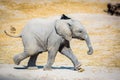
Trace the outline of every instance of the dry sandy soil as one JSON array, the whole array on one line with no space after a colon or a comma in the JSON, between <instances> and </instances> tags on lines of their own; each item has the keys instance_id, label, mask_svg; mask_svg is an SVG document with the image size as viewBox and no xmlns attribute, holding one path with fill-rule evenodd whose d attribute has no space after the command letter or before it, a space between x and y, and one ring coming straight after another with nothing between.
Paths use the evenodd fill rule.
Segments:
<instances>
[{"instance_id":1,"label":"dry sandy soil","mask_svg":"<svg viewBox=\"0 0 120 80\"><path fill-rule=\"evenodd\" d=\"M0 72L1 70L0 76L0 80L119 80L120 78L120 68L114 68L100 67L90 66L86 66L82 67L86 70L83 72L81 72L73 71L73 67L67 66L54 66L52 70L53 71L43 71L42 67L44 66L37 66L40 68L37 70L28 70L23 67L25 66L19 66L8 64L0 64Z\"/></svg>"},{"instance_id":2,"label":"dry sandy soil","mask_svg":"<svg viewBox=\"0 0 120 80\"><path fill-rule=\"evenodd\" d=\"M106 9L106 4L109 2L114 2L112 3L120 2L119 0L100 0L98 1L94 0L90 0L87 2L83 0L70 0L72 1L66 0L53 0L53 2L48 1L42 2L43 1L38 2L39 0L34 1L34 0L29 1L27 0L0 0L0 80L53 80L119 80L120 78L120 25L120 17L116 16L111 16L107 14L102 11ZM22 66L17 66L12 64L14 64L12 59L14 55L19 53L23 51L23 47L22 42L20 38L11 38L5 35L3 31L6 30L10 32L10 27L11 25L16 28L17 32L13 35L15 35L19 34L24 26L30 19L35 18L41 17L44 18L54 16L54 18L59 17L63 13L67 14L70 17L79 20L83 25L86 29L91 39L92 44L94 49L94 54L92 55L87 55L87 47L84 41L81 41L73 39L71 42L71 46L74 53L77 57L79 61L83 64L84 72L79 72L73 71L73 67L69 59L68 59L64 56L58 53L55 63L53 66L54 70L50 71L43 71L41 67L45 65L47 58L47 52L40 54L37 60L37 64L39 68L38 70L30 70L24 69L24 67L27 63L29 58L25 59L20 65L24 65ZM15 66L18 69L14 69Z\"/></svg>"}]
</instances>

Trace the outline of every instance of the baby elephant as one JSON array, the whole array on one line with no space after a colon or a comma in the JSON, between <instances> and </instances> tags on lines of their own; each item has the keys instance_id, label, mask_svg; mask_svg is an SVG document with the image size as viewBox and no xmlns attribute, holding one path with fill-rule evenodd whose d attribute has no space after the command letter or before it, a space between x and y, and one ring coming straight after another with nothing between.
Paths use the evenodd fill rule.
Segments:
<instances>
[{"instance_id":1,"label":"baby elephant","mask_svg":"<svg viewBox=\"0 0 120 80\"><path fill-rule=\"evenodd\" d=\"M50 70L55 60L56 55L58 51L67 57L72 61L75 70L79 70L81 69L80 67L81 65L76 57L73 53L70 46L70 42L72 38L76 38L80 40L85 40L89 50L88 53L90 56L93 52L93 49L88 35L86 31L83 26L82 26L78 20L75 20L70 18L63 14L60 18L54 19L56 18L47 18L45 19L41 18L33 19L27 23L27 24L23 29L20 35L16 36L15 36L8 34L5 30L6 35L17 38L18 37L22 38L23 43L24 47L24 51L22 53L15 55L13 59L15 63L15 64L19 65L21 61L28 57L30 57L28 64L28 68L31 67L35 67L36 65L36 61L38 54L44 52L48 51L48 58L47 63L44 67L44 70Z\"/></svg>"}]
</instances>

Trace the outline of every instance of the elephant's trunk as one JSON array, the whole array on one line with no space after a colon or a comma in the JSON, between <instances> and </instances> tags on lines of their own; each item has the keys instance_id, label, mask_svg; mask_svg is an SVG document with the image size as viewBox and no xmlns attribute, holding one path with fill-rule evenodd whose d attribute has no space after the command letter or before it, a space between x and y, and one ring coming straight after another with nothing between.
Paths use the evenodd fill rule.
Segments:
<instances>
[{"instance_id":1,"label":"elephant's trunk","mask_svg":"<svg viewBox=\"0 0 120 80\"><path fill-rule=\"evenodd\" d=\"M91 44L90 39L88 35L89 34L86 34L84 39L85 39L87 45L89 50L88 50L87 54L90 55L93 53L93 49Z\"/></svg>"}]
</instances>

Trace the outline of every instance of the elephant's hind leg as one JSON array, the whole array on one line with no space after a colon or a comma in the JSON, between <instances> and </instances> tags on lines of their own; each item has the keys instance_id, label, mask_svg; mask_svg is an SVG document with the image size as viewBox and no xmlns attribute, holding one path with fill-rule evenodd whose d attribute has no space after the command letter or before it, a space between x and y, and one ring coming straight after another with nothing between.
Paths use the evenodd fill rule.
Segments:
<instances>
[{"instance_id":1,"label":"elephant's hind leg","mask_svg":"<svg viewBox=\"0 0 120 80\"><path fill-rule=\"evenodd\" d=\"M34 69L38 69L36 65L36 61L39 54L40 53L30 56L30 58L28 62L27 68L31 70L32 69L33 70Z\"/></svg>"},{"instance_id":2,"label":"elephant's hind leg","mask_svg":"<svg viewBox=\"0 0 120 80\"><path fill-rule=\"evenodd\" d=\"M19 65L21 61L30 56L32 56L35 55L35 53L37 53L37 49L34 47L34 49L31 46L27 46L27 47L26 46L23 53L18 54L14 56L13 60L14 60L15 64ZM30 60L32 61L31 63L37 61L35 59L33 61L31 60L36 57L31 57L31 59ZM30 63L29 63L30 64Z\"/></svg>"},{"instance_id":3,"label":"elephant's hind leg","mask_svg":"<svg viewBox=\"0 0 120 80\"><path fill-rule=\"evenodd\" d=\"M29 57L28 53L23 52L23 53L18 54L13 57L14 63L17 65L19 65L21 61L28 57Z\"/></svg>"}]
</instances>

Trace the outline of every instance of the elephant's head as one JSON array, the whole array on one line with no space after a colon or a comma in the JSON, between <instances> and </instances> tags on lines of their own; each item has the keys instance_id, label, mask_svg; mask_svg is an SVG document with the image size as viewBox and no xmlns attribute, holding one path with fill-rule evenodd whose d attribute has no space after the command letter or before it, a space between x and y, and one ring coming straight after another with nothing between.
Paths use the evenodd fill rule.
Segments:
<instances>
[{"instance_id":1,"label":"elephant's head","mask_svg":"<svg viewBox=\"0 0 120 80\"><path fill-rule=\"evenodd\" d=\"M90 56L93 52L93 49L88 35L85 29L78 20L74 20L70 18L63 19L66 17L68 17L64 15L63 14L64 18L60 18L62 19L56 21L56 26L55 26L57 34L61 36L65 39L69 41L73 38L76 38L80 40L85 40L87 45L89 49L88 53Z\"/></svg>"}]
</instances>

